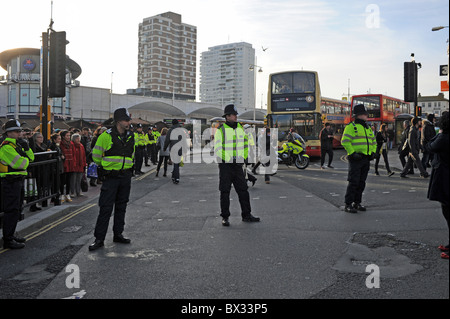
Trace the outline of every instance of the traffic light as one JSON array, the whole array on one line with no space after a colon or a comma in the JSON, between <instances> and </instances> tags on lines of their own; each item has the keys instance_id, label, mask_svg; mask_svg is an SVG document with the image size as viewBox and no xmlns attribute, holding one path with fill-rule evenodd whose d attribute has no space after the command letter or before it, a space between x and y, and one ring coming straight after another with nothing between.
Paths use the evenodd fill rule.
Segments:
<instances>
[{"instance_id":1,"label":"traffic light","mask_svg":"<svg viewBox=\"0 0 450 319\"><path fill-rule=\"evenodd\" d=\"M49 97L65 97L66 66L66 31L60 32L51 32L50 37L50 49L49 72Z\"/></svg>"},{"instance_id":2,"label":"traffic light","mask_svg":"<svg viewBox=\"0 0 450 319\"><path fill-rule=\"evenodd\" d=\"M404 101L407 102L415 102L417 98L417 64L414 62L404 62Z\"/></svg>"},{"instance_id":3,"label":"traffic light","mask_svg":"<svg viewBox=\"0 0 450 319\"><path fill-rule=\"evenodd\" d=\"M422 108L421 106L417 106L416 108L416 112L415 116L417 117L421 117L422 115Z\"/></svg>"}]
</instances>

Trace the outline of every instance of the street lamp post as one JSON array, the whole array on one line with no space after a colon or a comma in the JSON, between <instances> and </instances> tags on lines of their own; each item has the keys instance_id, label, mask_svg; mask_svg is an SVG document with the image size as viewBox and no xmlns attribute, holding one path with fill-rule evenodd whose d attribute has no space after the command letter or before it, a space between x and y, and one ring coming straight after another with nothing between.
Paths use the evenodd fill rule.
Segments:
<instances>
[{"instance_id":1,"label":"street lamp post","mask_svg":"<svg viewBox=\"0 0 450 319\"><path fill-rule=\"evenodd\" d=\"M255 99L253 109L253 120L256 120L256 73L255 68L259 68L258 72L263 72L262 67L257 65L257 60L255 56L255 64L250 64L248 69L254 72L254 95Z\"/></svg>"}]
</instances>

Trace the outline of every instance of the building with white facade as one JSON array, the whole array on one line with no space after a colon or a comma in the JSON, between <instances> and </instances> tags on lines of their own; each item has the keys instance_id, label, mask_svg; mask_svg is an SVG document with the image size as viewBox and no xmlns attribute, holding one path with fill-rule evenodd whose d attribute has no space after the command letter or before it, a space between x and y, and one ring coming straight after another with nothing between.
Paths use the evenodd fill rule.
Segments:
<instances>
[{"instance_id":1,"label":"building with white facade","mask_svg":"<svg viewBox=\"0 0 450 319\"><path fill-rule=\"evenodd\" d=\"M422 96L419 92L418 101L418 105L422 107L422 113L423 115L434 114L439 117L444 111L449 111L449 100L445 98L443 93L440 93L436 96Z\"/></svg>"},{"instance_id":2,"label":"building with white facade","mask_svg":"<svg viewBox=\"0 0 450 319\"><path fill-rule=\"evenodd\" d=\"M255 107L255 76L254 71L249 68L255 64L255 51L251 44L243 42L239 42L211 47L205 52L201 53L200 72L200 100L205 103L217 104L223 107L228 104L234 104L238 107L249 108L251 109Z\"/></svg>"},{"instance_id":3,"label":"building with white facade","mask_svg":"<svg viewBox=\"0 0 450 319\"><path fill-rule=\"evenodd\" d=\"M182 23L182 16L172 12L168 12L151 17L146 18L139 25L138 77L137 81L139 92L129 90L128 94L138 94L142 92L148 96L167 98L172 98L173 95L176 99L191 100L196 100L196 66L197 44L197 27L188 24Z\"/></svg>"}]
</instances>

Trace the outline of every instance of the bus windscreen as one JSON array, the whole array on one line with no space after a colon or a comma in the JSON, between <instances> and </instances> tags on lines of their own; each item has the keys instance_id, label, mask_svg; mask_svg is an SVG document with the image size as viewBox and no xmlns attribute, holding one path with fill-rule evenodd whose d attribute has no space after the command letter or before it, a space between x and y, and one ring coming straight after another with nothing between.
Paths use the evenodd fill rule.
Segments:
<instances>
[{"instance_id":1,"label":"bus windscreen","mask_svg":"<svg viewBox=\"0 0 450 319\"><path fill-rule=\"evenodd\" d=\"M271 88L272 97L271 104L273 112L281 112L304 111L315 110L317 101L315 101L315 88L316 86L314 73L300 72L292 72L288 73L276 74L272 75Z\"/></svg>"}]
</instances>

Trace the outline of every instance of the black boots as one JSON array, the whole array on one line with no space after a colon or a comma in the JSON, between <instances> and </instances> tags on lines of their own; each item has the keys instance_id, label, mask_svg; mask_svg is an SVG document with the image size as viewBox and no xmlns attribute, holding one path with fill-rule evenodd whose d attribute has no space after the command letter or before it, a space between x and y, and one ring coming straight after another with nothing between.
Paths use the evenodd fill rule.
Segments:
<instances>
[{"instance_id":1,"label":"black boots","mask_svg":"<svg viewBox=\"0 0 450 319\"><path fill-rule=\"evenodd\" d=\"M131 243L131 240L127 238L126 238L121 234L119 235L114 235L113 240L113 242L118 243L128 244ZM95 239L94 243L92 243L89 247L89 251L93 251L104 246L104 241L102 240Z\"/></svg>"}]
</instances>

